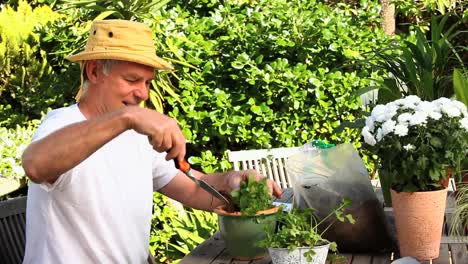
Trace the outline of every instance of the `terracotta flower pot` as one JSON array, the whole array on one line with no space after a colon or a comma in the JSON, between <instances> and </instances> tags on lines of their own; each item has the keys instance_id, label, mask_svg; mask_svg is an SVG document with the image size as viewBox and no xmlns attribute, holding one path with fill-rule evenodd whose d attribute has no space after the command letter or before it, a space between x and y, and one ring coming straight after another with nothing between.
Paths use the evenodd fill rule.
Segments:
<instances>
[{"instance_id":1,"label":"terracotta flower pot","mask_svg":"<svg viewBox=\"0 0 468 264\"><path fill-rule=\"evenodd\" d=\"M262 258L269 253L266 248L257 247L256 243L266 237L265 228L275 229L276 221L274 214L279 211L279 207L275 207L267 210L257 212L256 216L244 216L239 212L228 212L222 207L217 207L214 211L218 216L218 221L220 234L226 245L226 248L231 256L239 260L252 260Z\"/></svg>"},{"instance_id":2,"label":"terracotta flower pot","mask_svg":"<svg viewBox=\"0 0 468 264\"><path fill-rule=\"evenodd\" d=\"M394 213L400 252L401 257L408 256L414 257L420 260L426 260L438 258L446 203L447 193L447 188L442 190L425 192L412 192L414 193L402 192L398 193L392 189L391 194L393 209Z\"/></svg>"}]
</instances>

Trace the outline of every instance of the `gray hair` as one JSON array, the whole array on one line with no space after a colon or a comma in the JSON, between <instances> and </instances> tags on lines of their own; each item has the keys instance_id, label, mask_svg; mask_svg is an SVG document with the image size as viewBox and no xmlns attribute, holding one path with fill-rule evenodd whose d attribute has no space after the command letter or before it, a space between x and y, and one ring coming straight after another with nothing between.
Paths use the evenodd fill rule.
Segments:
<instances>
[{"instance_id":1,"label":"gray hair","mask_svg":"<svg viewBox=\"0 0 468 264\"><path fill-rule=\"evenodd\" d=\"M116 60L106 59L102 59L100 60L96 60L103 66L102 69L102 73L107 76L108 76L113 66L121 62L122 61ZM82 91L82 95L85 95L90 85L89 80L85 71L83 69L83 80ZM86 65L86 61L84 66L83 64L83 67L87 66Z\"/></svg>"}]
</instances>

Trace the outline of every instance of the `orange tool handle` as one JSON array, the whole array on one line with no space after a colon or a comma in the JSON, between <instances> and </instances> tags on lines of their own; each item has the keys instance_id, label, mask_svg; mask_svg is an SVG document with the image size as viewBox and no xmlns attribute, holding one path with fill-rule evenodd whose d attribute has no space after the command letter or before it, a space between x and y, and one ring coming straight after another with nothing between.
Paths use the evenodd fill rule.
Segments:
<instances>
[{"instance_id":1,"label":"orange tool handle","mask_svg":"<svg viewBox=\"0 0 468 264\"><path fill-rule=\"evenodd\" d=\"M179 169L184 172L188 171L191 168L189 163L188 162L184 160L180 161L174 160L175 161L175 165L177 169Z\"/></svg>"}]
</instances>

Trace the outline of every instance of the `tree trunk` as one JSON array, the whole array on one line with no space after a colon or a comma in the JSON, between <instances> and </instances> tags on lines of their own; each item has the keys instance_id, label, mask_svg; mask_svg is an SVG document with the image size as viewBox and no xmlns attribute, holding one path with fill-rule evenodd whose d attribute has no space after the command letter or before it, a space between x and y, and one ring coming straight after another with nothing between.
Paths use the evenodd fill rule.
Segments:
<instances>
[{"instance_id":1,"label":"tree trunk","mask_svg":"<svg viewBox=\"0 0 468 264\"><path fill-rule=\"evenodd\" d=\"M383 25L382 24L385 33L390 36L395 34L395 5L391 4L392 0L381 0L382 9Z\"/></svg>"}]
</instances>

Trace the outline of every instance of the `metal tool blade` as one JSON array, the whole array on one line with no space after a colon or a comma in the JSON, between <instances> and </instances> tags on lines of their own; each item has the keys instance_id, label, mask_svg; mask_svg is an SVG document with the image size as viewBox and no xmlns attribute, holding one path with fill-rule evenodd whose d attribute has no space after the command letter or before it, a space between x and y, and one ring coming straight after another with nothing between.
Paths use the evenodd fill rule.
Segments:
<instances>
[{"instance_id":1,"label":"metal tool blade","mask_svg":"<svg viewBox=\"0 0 468 264\"><path fill-rule=\"evenodd\" d=\"M177 168L182 171L182 172L199 186L206 191L215 197L223 201L227 204L229 205L230 201L218 191L213 187L206 182L193 176L190 166L185 160L180 163L176 160L174 160L176 167ZM181 164L182 162L183 166L181 168Z\"/></svg>"}]
</instances>

